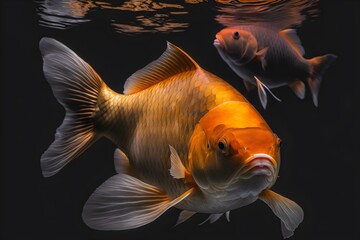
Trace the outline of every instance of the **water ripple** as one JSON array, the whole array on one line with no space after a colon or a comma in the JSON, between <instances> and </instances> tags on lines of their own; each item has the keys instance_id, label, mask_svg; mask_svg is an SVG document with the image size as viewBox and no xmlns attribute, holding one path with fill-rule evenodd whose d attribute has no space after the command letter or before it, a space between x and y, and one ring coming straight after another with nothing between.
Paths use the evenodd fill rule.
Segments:
<instances>
[{"instance_id":1,"label":"water ripple","mask_svg":"<svg viewBox=\"0 0 360 240\"><path fill-rule=\"evenodd\" d=\"M105 0L101 1L87 0L36 0L37 8L37 12L40 18L39 25L46 27L60 29L64 30L85 23L97 20L96 16L101 14L101 19L110 24L113 30L119 33L133 34L155 32L165 33L172 32L180 32L185 31L198 16L192 10L195 5L200 5L209 7L215 11L213 19L224 26L228 27L241 24L256 23L268 24L273 27L282 28L293 26L300 26L305 19L314 17L318 14L317 5L318 0L244 0L240 1L228 0L217 0L213 1L201 0L194 0L176 1L179 3L170 3L148 0L133 0L125 1Z\"/></svg>"}]
</instances>

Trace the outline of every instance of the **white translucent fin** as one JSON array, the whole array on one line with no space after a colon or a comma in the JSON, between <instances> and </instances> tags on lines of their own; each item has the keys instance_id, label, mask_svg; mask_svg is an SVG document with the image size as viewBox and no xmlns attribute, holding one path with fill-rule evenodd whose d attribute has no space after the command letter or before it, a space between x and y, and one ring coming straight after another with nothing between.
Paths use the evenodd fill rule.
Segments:
<instances>
[{"instance_id":1,"label":"white translucent fin","mask_svg":"<svg viewBox=\"0 0 360 240\"><path fill-rule=\"evenodd\" d=\"M195 212L190 211L186 210L183 210L179 215L177 222L175 226L176 226L184 222L190 218L195 214L197 213Z\"/></svg>"},{"instance_id":2,"label":"white translucent fin","mask_svg":"<svg viewBox=\"0 0 360 240\"><path fill-rule=\"evenodd\" d=\"M301 80L297 80L291 83L289 83L289 87L291 88L298 98L303 99L304 99L305 95L305 85Z\"/></svg>"},{"instance_id":3,"label":"white translucent fin","mask_svg":"<svg viewBox=\"0 0 360 240\"><path fill-rule=\"evenodd\" d=\"M172 200L165 194L156 187L143 182L136 178L125 174L117 174L109 179L96 189L85 204L82 215L84 222L91 228L99 230L123 230L136 228L147 224L153 221L166 211L166 210L175 205L188 196L193 190L192 188L180 196Z\"/></svg>"},{"instance_id":4,"label":"white translucent fin","mask_svg":"<svg viewBox=\"0 0 360 240\"><path fill-rule=\"evenodd\" d=\"M256 80L258 92L258 95L261 103L264 109L266 109L267 103L267 95L263 85L261 81L255 76L254 76Z\"/></svg>"},{"instance_id":5,"label":"white translucent fin","mask_svg":"<svg viewBox=\"0 0 360 240\"><path fill-rule=\"evenodd\" d=\"M185 178L186 173L187 171L180 159L179 155L178 155L176 150L170 145L169 146L171 153L170 157L171 163L171 168L169 169L171 176L172 176L176 179L180 179Z\"/></svg>"},{"instance_id":6,"label":"white translucent fin","mask_svg":"<svg viewBox=\"0 0 360 240\"><path fill-rule=\"evenodd\" d=\"M217 214L211 214L206 220L199 224L200 225L201 225L207 222L208 221L210 221L211 224L215 222L219 219L220 219L220 218L223 214L224 213L221 213Z\"/></svg>"},{"instance_id":7,"label":"white translucent fin","mask_svg":"<svg viewBox=\"0 0 360 240\"><path fill-rule=\"evenodd\" d=\"M229 223L230 221L230 211L227 211L226 214L226 218Z\"/></svg>"},{"instance_id":8,"label":"white translucent fin","mask_svg":"<svg viewBox=\"0 0 360 240\"><path fill-rule=\"evenodd\" d=\"M42 38L39 45L43 59L43 72L52 89L53 93L60 104L64 107L66 112L64 121L61 126L57 129L54 141L44 153L41 157L41 166L43 175L46 177L52 176L62 169L66 164L75 158L88 148L97 138L94 129L94 124L93 119L101 88L106 86L96 72L84 61L71 50L61 43L51 38Z\"/></svg>"},{"instance_id":9,"label":"white translucent fin","mask_svg":"<svg viewBox=\"0 0 360 240\"><path fill-rule=\"evenodd\" d=\"M256 53L256 54L258 58L261 63L262 68L264 71L267 65L266 59L265 58L268 48L264 48L262 49Z\"/></svg>"},{"instance_id":10,"label":"white translucent fin","mask_svg":"<svg viewBox=\"0 0 360 240\"><path fill-rule=\"evenodd\" d=\"M270 190L264 190L259 197L263 201L270 207L276 216L280 218L282 225L281 223L283 238L287 238L292 236L295 230L302 221L303 221L304 215L302 208L297 204L293 201L278 194Z\"/></svg>"},{"instance_id":11,"label":"white translucent fin","mask_svg":"<svg viewBox=\"0 0 360 240\"><path fill-rule=\"evenodd\" d=\"M120 150L121 149L116 149L114 153L114 161L115 169L117 173L129 173L129 171L130 165L129 160L125 153Z\"/></svg>"},{"instance_id":12,"label":"white translucent fin","mask_svg":"<svg viewBox=\"0 0 360 240\"><path fill-rule=\"evenodd\" d=\"M305 51L302 45L300 38L299 38L295 29L287 29L280 31L280 35L284 37L290 44L296 52L298 52L302 57L305 53Z\"/></svg>"},{"instance_id":13,"label":"white translucent fin","mask_svg":"<svg viewBox=\"0 0 360 240\"><path fill-rule=\"evenodd\" d=\"M318 99L319 89L322 81L322 77L325 71L337 58L337 56L332 54L326 54L326 55L318 57L313 58L309 60L311 64L312 68L310 78L308 78L308 84L310 88L312 95L313 102L316 107L318 106Z\"/></svg>"},{"instance_id":14,"label":"white translucent fin","mask_svg":"<svg viewBox=\"0 0 360 240\"><path fill-rule=\"evenodd\" d=\"M267 95L265 89L273 96L276 100L281 102L281 100L275 96L269 88L264 84L255 76L253 77L255 78L257 83L258 93L261 103L264 109L266 109L267 101Z\"/></svg>"},{"instance_id":15,"label":"white translucent fin","mask_svg":"<svg viewBox=\"0 0 360 240\"><path fill-rule=\"evenodd\" d=\"M126 80L124 87L124 94L132 94L141 91L166 79L179 73L196 69L200 66L185 52L176 46L167 41L167 49L159 58L133 74Z\"/></svg>"}]
</instances>

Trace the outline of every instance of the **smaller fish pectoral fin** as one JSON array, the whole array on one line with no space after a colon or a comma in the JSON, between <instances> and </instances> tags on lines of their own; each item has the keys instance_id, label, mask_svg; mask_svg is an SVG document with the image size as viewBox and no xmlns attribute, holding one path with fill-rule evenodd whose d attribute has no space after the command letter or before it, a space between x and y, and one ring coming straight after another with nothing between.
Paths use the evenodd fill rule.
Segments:
<instances>
[{"instance_id":1,"label":"smaller fish pectoral fin","mask_svg":"<svg viewBox=\"0 0 360 240\"><path fill-rule=\"evenodd\" d=\"M130 175L120 173L110 178L94 191L85 204L82 215L84 222L91 228L99 230L123 230L136 228L147 224L155 220L167 210L175 205L192 193L193 187L175 199L171 199L164 193L156 187L146 183Z\"/></svg>"},{"instance_id":2,"label":"smaller fish pectoral fin","mask_svg":"<svg viewBox=\"0 0 360 240\"><path fill-rule=\"evenodd\" d=\"M199 226L202 225L208 221L210 221L211 224L217 221L224 213L220 213L218 214L211 214L206 220L199 224Z\"/></svg>"},{"instance_id":3,"label":"smaller fish pectoral fin","mask_svg":"<svg viewBox=\"0 0 360 240\"><path fill-rule=\"evenodd\" d=\"M181 212L178 218L177 222L175 226L176 226L184 222L190 218L195 214L196 214L196 212L185 210L181 211Z\"/></svg>"},{"instance_id":4,"label":"smaller fish pectoral fin","mask_svg":"<svg viewBox=\"0 0 360 240\"><path fill-rule=\"evenodd\" d=\"M284 238L287 238L293 235L294 231L303 220L304 214L302 208L297 204L293 201L276 193L272 191L267 189L262 192L259 196L259 199L266 203L272 210L276 216L280 218L281 222L282 233Z\"/></svg>"},{"instance_id":5,"label":"smaller fish pectoral fin","mask_svg":"<svg viewBox=\"0 0 360 240\"><path fill-rule=\"evenodd\" d=\"M267 101L267 95L265 89L278 101L281 102L281 99L280 99L274 95L270 89L255 76L254 77L255 79L257 84L258 92L259 97L262 105L264 109L266 109Z\"/></svg>"},{"instance_id":6,"label":"smaller fish pectoral fin","mask_svg":"<svg viewBox=\"0 0 360 240\"><path fill-rule=\"evenodd\" d=\"M185 178L188 173L188 172L184 166L176 150L170 145L169 146L171 154L170 156L171 164L171 168L169 169L171 176L175 178L176 179L181 179Z\"/></svg>"},{"instance_id":7,"label":"smaller fish pectoral fin","mask_svg":"<svg viewBox=\"0 0 360 240\"><path fill-rule=\"evenodd\" d=\"M266 48L268 47L264 48L257 52L256 55L261 64L261 65L264 71L267 65L266 59L265 58L268 48Z\"/></svg>"}]
</instances>

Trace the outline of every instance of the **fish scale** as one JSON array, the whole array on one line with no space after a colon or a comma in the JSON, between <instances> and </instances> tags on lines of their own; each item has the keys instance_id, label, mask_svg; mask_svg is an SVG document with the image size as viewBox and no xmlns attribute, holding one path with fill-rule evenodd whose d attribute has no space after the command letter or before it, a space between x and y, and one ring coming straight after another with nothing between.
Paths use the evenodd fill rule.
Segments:
<instances>
[{"instance_id":1,"label":"fish scale","mask_svg":"<svg viewBox=\"0 0 360 240\"><path fill-rule=\"evenodd\" d=\"M107 129L105 135L114 141L127 156L139 178L158 187L166 192L171 196L177 196L187 188L182 181L172 178L169 173L170 163L169 159L170 153L168 145L172 145L177 151L184 164L187 165L187 157L189 140L196 124L203 115L212 108L226 101L247 101L237 91L217 77L201 69L182 73L174 76L138 93L127 95L122 95L109 90L109 94L99 105L102 110L98 114L104 117L98 121L102 127ZM124 116L132 116L131 118Z\"/></svg>"}]
</instances>

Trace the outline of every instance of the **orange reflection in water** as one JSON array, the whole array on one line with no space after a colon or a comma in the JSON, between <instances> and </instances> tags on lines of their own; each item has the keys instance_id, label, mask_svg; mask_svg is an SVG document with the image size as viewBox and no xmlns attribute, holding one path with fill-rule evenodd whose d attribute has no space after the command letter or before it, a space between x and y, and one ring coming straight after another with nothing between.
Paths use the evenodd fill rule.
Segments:
<instances>
[{"instance_id":1,"label":"orange reflection in water","mask_svg":"<svg viewBox=\"0 0 360 240\"><path fill-rule=\"evenodd\" d=\"M187 0L170 3L148 0L133 0L125 1L105 0L101 1L81 0L37 0L37 10L40 17L39 23L42 26L61 29L66 29L86 22L93 21L96 14L101 14L102 18L109 18L104 21L110 23L115 31L121 33L171 32L178 32L185 31L189 26L192 21L199 17L198 15L191 16L191 7L197 4L206 4L216 10L215 20L226 27L242 24L252 24L257 23L270 24L279 28L283 28L291 26L300 26L303 21L307 18L317 14L316 4L319 0L243 0L239 1L229 0L217 0L213 1L203 0Z\"/></svg>"},{"instance_id":2,"label":"orange reflection in water","mask_svg":"<svg viewBox=\"0 0 360 240\"><path fill-rule=\"evenodd\" d=\"M229 27L244 24L257 24L259 23L280 29L291 27L300 26L305 19L317 17L319 11L317 7L318 0L265 0L249 0L245 1L218 1L227 6L220 6L218 9L219 14L215 18L219 23L227 27Z\"/></svg>"}]
</instances>

